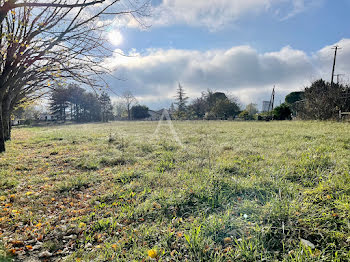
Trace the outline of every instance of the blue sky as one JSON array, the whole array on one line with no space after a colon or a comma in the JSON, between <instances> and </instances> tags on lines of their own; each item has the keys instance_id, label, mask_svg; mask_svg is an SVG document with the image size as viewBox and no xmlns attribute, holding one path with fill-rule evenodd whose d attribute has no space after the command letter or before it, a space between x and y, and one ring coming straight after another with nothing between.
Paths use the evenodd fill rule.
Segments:
<instances>
[{"instance_id":1,"label":"blue sky","mask_svg":"<svg viewBox=\"0 0 350 262\"><path fill-rule=\"evenodd\" d=\"M252 102L260 105L262 101L268 99L273 85L277 87L278 101L291 91L301 89L317 78L322 77L329 80L332 60L332 46L337 43L342 46L337 66L337 73L345 74L340 81L347 82L350 74L350 67L348 63L350 56L350 17L347 12L350 8L350 0L228 0L198 0L194 1L182 0L152 0L151 16L142 18L143 22L151 27L145 28L128 17L117 20L110 31L112 42L116 52L107 62L113 70L116 77L125 79L125 81L118 81L109 77L108 82L115 92L120 94L127 90L133 92L140 102L156 109L169 105L173 99L178 81L182 84L190 97L194 98L209 88L214 90L226 92L239 98L242 105ZM132 57L119 56L120 52Z\"/></svg>"}]
</instances>

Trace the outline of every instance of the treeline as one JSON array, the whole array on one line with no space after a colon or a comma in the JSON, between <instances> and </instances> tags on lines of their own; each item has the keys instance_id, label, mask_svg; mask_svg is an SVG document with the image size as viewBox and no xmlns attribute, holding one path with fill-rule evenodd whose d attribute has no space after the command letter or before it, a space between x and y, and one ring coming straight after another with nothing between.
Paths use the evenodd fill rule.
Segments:
<instances>
[{"instance_id":1,"label":"treeline","mask_svg":"<svg viewBox=\"0 0 350 262\"><path fill-rule=\"evenodd\" d=\"M350 112L350 87L347 85L331 84L321 79L314 82L302 91L297 92L293 92L287 95L284 103L274 108L273 111L260 113L256 104L249 104L243 108L234 97L230 97L222 92L215 92L210 90L202 92L201 96L190 101L183 87L179 84L174 102L169 109L170 114L173 119L184 120L198 120L202 119L211 120L226 120L231 119L252 120L288 120L295 116L300 119L325 120L335 119L339 117L339 111L346 112ZM138 104L137 100L130 92L126 92L121 96L117 102L112 105L111 100L108 94L104 92L99 95L93 92L89 92L75 84L71 84L66 87L59 87L55 88L51 91L49 108L54 120L64 121L68 120L78 122L85 122L119 120L140 120L149 118L151 112L147 106Z\"/></svg>"},{"instance_id":2,"label":"treeline","mask_svg":"<svg viewBox=\"0 0 350 262\"><path fill-rule=\"evenodd\" d=\"M179 119L198 120L202 119L211 120L227 120L231 119L250 120L270 120L274 119L281 120L291 119L291 110L287 105L283 104L276 108L271 112L262 113L258 114L258 109L256 104L251 103L242 108L235 97L230 97L222 92L216 92L209 90L202 93L201 97L196 98L190 103L188 103L188 98L185 93L184 88L179 84L176 97L175 106L172 104L170 111L174 119Z\"/></svg>"},{"instance_id":3,"label":"treeline","mask_svg":"<svg viewBox=\"0 0 350 262\"><path fill-rule=\"evenodd\" d=\"M176 107L172 104L170 111L172 113L172 117L176 119L213 119L220 119L224 120L228 119L232 119L238 115L241 111L240 106L235 98L229 98L225 93L219 92L214 92L210 90L202 93L201 97L196 98L190 103L188 103L188 97L187 97L183 87L179 84L177 91L176 99L175 103Z\"/></svg>"},{"instance_id":4,"label":"treeline","mask_svg":"<svg viewBox=\"0 0 350 262\"><path fill-rule=\"evenodd\" d=\"M350 112L350 85L332 84L321 79L319 79L303 90L298 92L293 92L287 95L284 103L274 108L273 111L258 113L257 104L249 104L242 110L240 106L235 98L230 98L221 92L215 92L211 91L203 92L201 97L194 99L190 104L183 88L180 84L177 90L176 101L175 100L176 110L174 105L171 106L170 111L174 119L221 119L223 120L237 118L244 120L289 120L293 117L305 120L330 120L339 119L339 112Z\"/></svg>"},{"instance_id":5,"label":"treeline","mask_svg":"<svg viewBox=\"0 0 350 262\"><path fill-rule=\"evenodd\" d=\"M66 87L58 87L53 89L50 96L50 104L49 108L55 120L64 121L69 120L79 122L86 122L101 121L106 122L113 119L113 108L110 97L105 91L100 95L90 92L88 92L84 89L75 84L71 84Z\"/></svg>"}]
</instances>

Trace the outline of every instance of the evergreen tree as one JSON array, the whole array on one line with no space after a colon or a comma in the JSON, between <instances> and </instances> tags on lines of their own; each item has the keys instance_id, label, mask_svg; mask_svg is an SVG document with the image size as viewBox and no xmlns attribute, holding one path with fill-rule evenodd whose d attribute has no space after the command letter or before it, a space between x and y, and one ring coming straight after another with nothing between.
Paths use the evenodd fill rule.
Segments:
<instances>
[{"instance_id":1,"label":"evergreen tree","mask_svg":"<svg viewBox=\"0 0 350 262\"><path fill-rule=\"evenodd\" d=\"M186 113L186 105L189 98L187 97L183 87L182 87L180 83L179 83L177 91L176 100L175 104L177 105L177 111L175 115L178 117L176 118L184 118Z\"/></svg>"},{"instance_id":2,"label":"evergreen tree","mask_svg":"<svg viewBox=\"0 0 350 262\"><path fill-rule=\"evenodd\" d=\"M275 120L287 120L291 119L291 116L292 112L288 104L284 103L274 109L273 112L273 116Z\"/></svg>"},{"instance_id":3,"label":"evergreen tree","mask_svg":"<svg viewBox=\"0 0 350 262\"><path fill-rule=\"evenodd\" d=\"M83 98L85 95L85 89L81 88L76 84L70 84L68 87L68 91L69 97L68 101L70 102L70 110L71 120L77 121L78 122L82 122L83 120L82 114Z\"/></svg>"},{"instance_id":4,"label":"evergreen tree","mask_svg":"<svg viewBox=\"0 0 350 262\"><path fill-rule=\"evenodd\" d=\"M52 90L50 100L50 110L57 120L66 121L66 108L68 108L69 104L68 99L69 99L68 95L68 91L67 88L65 88L57 86L57 87Z\"/></svg>"},{"instance_id":5,"label":"evergreen tree","mask_svg":"<svg viewBox=\"0 0 350 262\"><path fill-rule=\"evenodd\" d=\"M100 95L99 99L101 107L101 112L102 120L103 122L107 122L113 118L113 108L110 97L106 92L104 92Z\"/></svg>"},{"instance_id":6,"label":"evergreen tree","mask_svg":"<svg viewBox=\"0 0 350 262\"><path fill-rule=\"evenodd\" d=\"M175 112L175 108L174 103L171 103L171 105L169 109L170 114L171 113L174 113Z\"/></svg>"},{"instance_id":7,"label":"evergreen tree","mask_svg":"<svg viewBox=\"0 0 350 262\"><path fill-rule=\"evenodd\" d=\"M55 88L51 91L50 102L50 110L57 120L65 121L70 114L70 120L78 122L82 122L101 121L102 116L101 111L102 106L100 100L98 96L90 92L86 92L86 90L74 84L71 84L67 87L59 87ZM102 98L108 102L103 102L106 109L108 109L108 103L110 104L110 112L112 111L109 96L108 99ZM103 114L107 116L110 120L112 113L108 113Z\"/></svg>"},{"instance_id":8,"label":"evergreen tree","mask_svg":"<svg viewBox=\"0 0 350 262\"><path fill-rule=\"evenodd\" d=\"M131 115L133 120L145 119L146 118L150 116L148 112L149 112L149 108L146 106L138 105L131 107Z\"/></svg>"}]
</instances>

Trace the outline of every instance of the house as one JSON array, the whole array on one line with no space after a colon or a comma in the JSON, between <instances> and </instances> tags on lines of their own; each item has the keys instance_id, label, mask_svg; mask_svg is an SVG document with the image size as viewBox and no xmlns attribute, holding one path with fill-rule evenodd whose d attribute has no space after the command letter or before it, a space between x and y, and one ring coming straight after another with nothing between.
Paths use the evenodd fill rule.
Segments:
<instances>
[{"instance_id":1,"label":"house","mask_svg":"<svg viewBox=\"0 0 350 262\"><path fill-rule=\"evenodd\" d=\"M163 113L163 110L165 109L162 109L157 111L151 110L148 111L149 117L145 118L145 120L150 121L158 121L160 120Z\"/></svg>"},{"instance_id":2,"label":"house","mask_svg":"<svg viewBox=\"0 0 350 262\"><path fill-rule=\"evenodd\" d=\"M11 122L11 124L12 126L16 126L22 124L20 123L24 121L23 120L15 118L16 119L12 119Z\"/></svg>"},{"instance_id":3,"label":"house","mask_svg":"<svg viewBox=\"0 0 350 262\"><path fill-rule=\"evenodd\" d=\"M164 108L162 109L157 111L151 110L148 111L149 117L144 119L144 120L149 121L157 121L161 120L161 119L163 115L163 120L168 120L168 118L173 119L172 116L172 111L171 113L168 109L164 109Z\"/></svg>"},{"instance_id":4,"label":"house","mask_svg":"<svg viewBox=\"0 0 350 262\"><path fill-rule=\"evenodd\" d=\"M54 120L52 115L51 115L47 113L43 113L38 116L38 120L43 121L50 121Z\"/></svg>"},{"instance_id":5,"label":"house","mask_svg":"<svg viewBox=\"0 0 350 262\"><path fill-rule=\"evenodd\" d=\"M270 101L263 101L262 108L262 112L261 110L262 113L269 112L270 108Z\"/></svg>"}]
</instances>

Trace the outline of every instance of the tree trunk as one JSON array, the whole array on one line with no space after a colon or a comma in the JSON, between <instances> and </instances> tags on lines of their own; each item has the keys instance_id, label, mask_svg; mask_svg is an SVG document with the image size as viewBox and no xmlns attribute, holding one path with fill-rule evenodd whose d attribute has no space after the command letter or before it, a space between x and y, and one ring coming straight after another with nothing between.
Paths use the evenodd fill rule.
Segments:
<instances>
[{"instance_id":1,"label":"tree trunk","mask_svg":"<svg viewBox=\"0 0 350 262\"><path fill-rule=\"evenodd\" d=\"M5 152L5 141L3 125L2 112L2 104L0 100L0 153Z\"/></svg>"},{"instance_id":2,"label":"tree trunk","mask_svg":"<svg viewBox=\"0 0 350 262\"><path fill-rule=\"evenodd\" d=\"M11 118L10 116L9 123L9 137L11 140L12 123Z\"/></svg>"},{"instance_id":3,"label":"tree trunk","mask_svg":"<svg viewBox=\"0 0 350 262\"><path fill-rule=\"evenodd\" d=\"M63 105L63 110L64 120L62 121L66 122L66 108L64 104Z\"/></svg>"},{"instance_id":4,"label":"tree trunk","mask_svg":"<svg viewBox=\"0 0 350 262\"><path fill-rule=\"evenodd\" d=\"M131 105L127 105L128 117L129 122L131 119L130 106Z\"/></svg>"},{"instance_id":5,"label":"tree trunk","mask_svg":"<svg viewBox=\"0 0 350 262\"><path fill-rule=\"evenodd\" d=\"M8 112L3 110L2 116L3 128L3 133L5 141L7 141L11 139L11 135L10 131L11 132L10 128L11 122L10 117Z\"/></svg>"},{"instance_id":6,"label":"tree trunk","mask_svg":"<svg viewBox=\"0 0 350 262\"><path fill-rule=\"evenodd\" d=\"M5 141L10 140L11 138L11 102L8 96L2 103L2 118L3 134Z\"/></svg>"}]
</instances>

